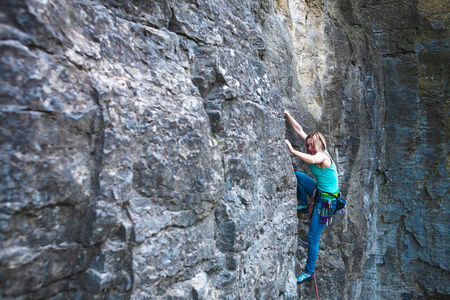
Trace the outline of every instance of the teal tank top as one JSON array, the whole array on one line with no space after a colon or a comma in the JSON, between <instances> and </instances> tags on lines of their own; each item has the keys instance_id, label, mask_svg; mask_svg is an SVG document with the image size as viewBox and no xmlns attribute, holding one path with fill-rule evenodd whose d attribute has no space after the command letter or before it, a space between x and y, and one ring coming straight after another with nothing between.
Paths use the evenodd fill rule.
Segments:
<instances>
[{"instance_id":1,"label":"teal tank top","mask_svg":"<svg viewBox=\"0 0 450 300\"><path fill-rule=\"evenodd\" d=\"M337 174L336 165L330 157L331 162L331 166L324 169L319 167L314 164L310 164L310 169L314 176L317 183L317 187L320 191L335 194L339 192L338 178Z\"/></svg>"}]
</instances>

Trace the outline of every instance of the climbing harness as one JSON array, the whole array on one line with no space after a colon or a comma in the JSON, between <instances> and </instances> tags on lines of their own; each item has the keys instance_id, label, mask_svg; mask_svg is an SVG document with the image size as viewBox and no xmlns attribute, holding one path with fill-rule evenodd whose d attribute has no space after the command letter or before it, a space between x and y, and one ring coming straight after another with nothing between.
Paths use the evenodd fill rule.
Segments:
<instances>
[{"instance_id":1,"label":"climbing harness","mask_svg":"<svg viewBox=\"0 0 450 300\"><path fill-rule=\"evenodd\" d=\"M319 222L323 224L331 225L332 221L332 205L331 200L326 201L324 200L322 204L322 207L319 212L320 217L319 218Z\"/></svg>"},{"instance_id":2,"label":"climbing harness","mask_svg":"<svg viewBox=\"0 0 450 300\"><path fill-rule=\"evenodd\" d=\"M311 201L308 207L309 209L309 219L311 222L312 212L314 211L314 207L316 202L316 199L320 198L323 200L322 205L322 207L318 210L319 216L319 221L320 223L330 225L332 222L332 217L333 213L331 199L325 199L325 197L330 198L328 195L335 196L332 194L330 194L322 192L316 188L315 188L312 193L311 197Z\"/></svg>"},{"instance_id":3,"label":"climbing harness","mask_svg":"<svg viewBox=\"0 0 450 300\"><path fill-rule=\"evenodd\" d=\"M323 199L322 206L318 211L319 215L319 222L323 224L331 225L333 220L333 215L339 215L344 214L346 210L345 211L346 201L340 197L340 192L336 194L326 193L328 192L322 192L316 188L313 191L311 197L311 201L308 207L309 209L309 220L311 220L312 212L314 208L316 201L319 197ZM332 201L336 201L336 208L333 212L332 205Z\"/></svg>"}]
</instances>

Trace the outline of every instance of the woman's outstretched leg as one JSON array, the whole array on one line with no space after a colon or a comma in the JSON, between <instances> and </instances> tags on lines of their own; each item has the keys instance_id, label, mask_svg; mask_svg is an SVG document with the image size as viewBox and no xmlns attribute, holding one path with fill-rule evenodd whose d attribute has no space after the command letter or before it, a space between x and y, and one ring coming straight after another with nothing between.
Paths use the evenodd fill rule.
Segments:
<instances>
[{"instance_id":1,"label":"woman's outstretched leg","mask_svg":"<svg viewBox=\"0 0 450 300\"><path fill-rule=\"evenodd\" d=\"M308 236L308 256L305 269L305 273L310 275L314 273L316 263L319 250L319 242L321 234L326 224L319 222L319 218L318 207L313 212L312 218L311 218L309 231Z\"/></svg>"}]
</instances>

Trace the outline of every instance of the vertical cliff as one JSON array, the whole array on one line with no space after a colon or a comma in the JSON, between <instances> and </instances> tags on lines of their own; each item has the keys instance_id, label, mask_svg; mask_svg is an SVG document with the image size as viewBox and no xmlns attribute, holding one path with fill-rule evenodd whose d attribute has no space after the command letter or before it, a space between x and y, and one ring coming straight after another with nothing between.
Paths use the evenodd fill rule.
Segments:
<instances>
[{"instance_id":1,"label":"vertical cliff","mask_svg":"<svg viewBox=\"0 0 450 300\"><path fill-rule=\"evenodd\" d=\"M384 169L380 172L384 179L381 189L377 219L377 242L369 252L369 259L365 266L366 288L363 292L363 297L373 299L377 297L384 299L398 298L407 299L443 299L448 297L450 276L448 250L450 246L449 217L449 129L450 19L450 3L446 1L421 0L417 1L362 1L360 7L361 23L376 43L382 54L385 71L386 129Z\"/></svg>"},{"instance_id":2,"label":"vertical cliff","mask_svg":"<svg viewBox=\"0 0 450 300\"><path fill-rule=\"evenodd\" d=\"M359 26L350 2L312 1L277 1L276 12L289 30L296 63L296 74L300 87L295 103L289 104L308 131L319 130L325 134L329 144L329 151L337 162L341 190L348 203L348 213L343 218L336 218L333 226L325 228L321 242L316 271L322 297L329 299L360 299L362 286L358 280L362 274L366 259L366 254L376 240L376 220L374 216L377 209L381 179L378 173L381 168L384 154L384 124L385 120L384 79L382 58L373 42ZM299 296L306 300L315 295L314 285L305 284L299 287ZM299 235L304 241L307 237L308 227L307 218L299 217ZM300 247L297 255L301 268L297 268L298 274L304 266L306 259L306 251ZM307 165L294 158L293 164L296 169L309 172ZM288 130L287 135L294 140L299 148L303 150L303 142Z\"/></svg>"},{"instance_id":3,"label":"vertical cliff","mask_svg":"<svg viewBox=\"0 0 450 300\"><path fill-rule=\"evenodd\" d=\"M318 130L326 135L330 152L337 163L342 193L348 201L348 213L324 231L316 270L322 299L381 299L448 296L448 210L444 201L448 196L448 5L442 9L432 1L401 2L365 1L245 0L241 1L213 0L103 0L73 1L19 0L0 4L0 142L0 298L15 299L308 299L316 294L312 284L296 286L295 278L304 266L307 252L298 245L297 237L306 238L308 225L304 216L297 217L294 170L309 172L305 164L290 156L283 141L288 138L301 150L304 144L294 134L283 117L283 109L288 109L307 131ZM428 278L417 274L425 268Z\"/></svg>"},{"instance_id":4,"label":"vertical cliff","mask_svg":"<svg viewBox=\"0 0 450 300\"><path fill-rule=\"evenodd\" d=\"M288 36L274 13L271 1L112 1L26 1L2 2L1 71L2 76L1 145L1 292L3 298L57 299L114 298L177 298L291 298L296 294L295 271L297 240L293 171L284 143L283 103L292 102L296 84Z\"/></svg>"}]
</instances>

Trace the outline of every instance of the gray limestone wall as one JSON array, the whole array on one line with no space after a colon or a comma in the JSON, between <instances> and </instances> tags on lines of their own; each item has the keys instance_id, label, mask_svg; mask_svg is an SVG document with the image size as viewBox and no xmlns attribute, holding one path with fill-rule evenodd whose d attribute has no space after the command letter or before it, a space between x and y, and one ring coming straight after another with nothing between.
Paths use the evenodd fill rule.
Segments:
<instances>
[{"instance_id":1,"label":"gray limestone wall","mask_svg":"<svg viewBox=\"0 0 450 300\"><path fill-rule=\"evenodd\" d=\"M449 136L450 108L449 104L450 94L449 76L450 72L450 2L421 0L417 1L366 1L360 10L362 23L382 54L385 73L386 128L384 166L381 170L382 181L376 229L377 241L368 252L368 258L364 268L364 280L367 287L362 294L364 298L377 299L447 299L450 292L450 255L449 206L450 176Z\"/></svg>"},{"instance_id":2,"label":"gray limestone wall","mask_svg":"<svg viewBox=\"0 0 450 300\"><path fill-rule=\"evenodd\" d=\"M305 217L296 214L295 170L309 172L306 165L288 153L284 141L287 137L298 150L304 147L282 115L286 108L308 131L317 130L325 133L331 154L338 165L341 190L348 203L348 211L323 232L316 271L322 299L429 299L448 296L448 188L448 37L448 20L426 1L413 2L390 14L404 17L395 30L389 28L378 8L387 4L382 1L224 0L104 0L70 1L20 0L0 2L0 299L312 299L315 295L314 284L296 285L295 278L304 267L307 252L298 244L298 238L307 239L308 223ZM433 276L422 279L416 273L425 268ZM401 197L405 188L414 190L412 199ZM397 50L404 41L408 50Z\"/></svg>"}]
</instances>

